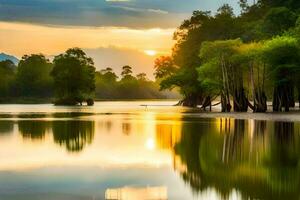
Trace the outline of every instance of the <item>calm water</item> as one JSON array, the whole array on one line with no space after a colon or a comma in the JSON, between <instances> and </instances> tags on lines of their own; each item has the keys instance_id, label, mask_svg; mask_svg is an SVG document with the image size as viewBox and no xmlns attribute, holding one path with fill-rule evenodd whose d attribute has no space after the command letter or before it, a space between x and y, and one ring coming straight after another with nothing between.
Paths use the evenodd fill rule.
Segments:
<instances>
[{"instance_id":1,"label":"calm water","mask_svg":"<svg viewBox=\"0 0 300 200\"><path fill-rule=\"evenodd\" d=\"M92 107L56 107L49 105L0 105L0 200L23 200L47 199L60 200L90 200L95 199L150 200L247 199L300 199L300 123L296 122L264 121L217 118L208 119L196 117L190 110L168 106L176 102L101 102ZM142 104L151 105L146 107Z\"/></svg>"}]
</instances>

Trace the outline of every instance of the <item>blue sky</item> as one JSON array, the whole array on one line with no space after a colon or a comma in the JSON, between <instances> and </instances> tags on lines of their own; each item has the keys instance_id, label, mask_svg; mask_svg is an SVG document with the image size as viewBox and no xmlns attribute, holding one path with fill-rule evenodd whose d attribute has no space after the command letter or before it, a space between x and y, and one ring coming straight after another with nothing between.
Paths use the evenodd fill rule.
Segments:
<instances>
[{"instance_id":1,"label":"blue sky","mask_svg":"<svg viewBox=\"0 0 300 200\"><path fill-rule=\"evenodd\" d=\"M89 26L98 26L96 27L107 26L125 27L136 28L151 28L155 27L164 28L176 27L180 21L190 15L193 10L210 10L214 11L220 6L225 3L232 5L238 12L237 0L0 0L0 21L12 21L56 25Z\"/></svg>"}]
</instances>

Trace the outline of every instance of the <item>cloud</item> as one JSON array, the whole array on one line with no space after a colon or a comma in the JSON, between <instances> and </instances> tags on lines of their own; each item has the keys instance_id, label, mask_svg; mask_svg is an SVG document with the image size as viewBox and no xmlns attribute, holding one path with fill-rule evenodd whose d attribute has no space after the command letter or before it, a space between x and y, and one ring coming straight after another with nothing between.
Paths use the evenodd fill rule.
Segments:
<instances>
[{"instance_id":1,"label":"cloud","mask_svg":"<svg viewBox=\"0 0 300 200\"><path fill-rule=\"evenodd\" d=\"M135 29L112 27L101 27L97 28L83 27L70 27L44 26L20 23L4 22L0 22L0 52L4 52L16 56L21 57L25 54L40 53L47 55L57 55L65 51L69 48L78 47L85 49L90 56L94 58L98 69L108 67L113 67L119 71L123 65L130 65L134 67L136 73L145 72L152 76L153 70L153 62L154 58L145 54L145 50L151 50L163 54L168 54L174 43L172 36L174 29Z\"/></svg>"},{"instance_id":2,"label":"cloud","mask_svg":"<svg viewBox=\"0 0 300 200\"><path fill-rule=\"evenodd\" d=\"M228 1L222 0L217 0L213 1L209 0L189 0L188 2L181 0L97 0L25 0L0 0L0 21L13 21L34 23L58 25L89 26L120 26L134 28L151 28L155 27L166 28L177 27L181 21L189 16L193 10L198 9L205 10L210 9L215 10L224 3L234 3L235 6L237 1L233 0Z\"/></svg>"}]
</instances>

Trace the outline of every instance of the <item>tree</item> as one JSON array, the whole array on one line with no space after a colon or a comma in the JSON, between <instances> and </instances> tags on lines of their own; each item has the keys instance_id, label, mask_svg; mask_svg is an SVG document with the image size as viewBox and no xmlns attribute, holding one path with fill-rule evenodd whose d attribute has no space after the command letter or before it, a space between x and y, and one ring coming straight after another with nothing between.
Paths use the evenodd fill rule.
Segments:
<instances>
[{"instance_id":1,"label":"tree","mask_svg":"<svg viewBox=\"0 0 300 200\"><path fill-rule=\"evenodd\" d=\"M294 94L295 82L299 79L300 65L300 54L298 44L298 42L295 38L287 36L283 36L281 37L277 37L267 42L266 43L264 49L265 58L267 62L268 72L270 73L270 77L272 81L274 86L273 101L273 111L281 111L284 106L285 111L289 111L289 108L295 106Z\"/></svg>"},{"instance_id":2,"label":"tree","mask_svg":"<svg viewBox=\"0 0 300 200\"><path fill-rule=\"evenodd\" d=\"M239 64L239 62L235 62L236 57L238 53L238 49L242 44L241 40L237 39L237 40L218 41L210 42L206 42L202 43L200 53L200 57L203 63L198 69L199 76L199 80L204 88L206 88L207 96L216 95L221 95L221 103L223 112L230 112L232 106L230 102L231 100L230 96L233 95L234 107L234 111L247 111L248 107L248 99L246 98L244 85L243 82L243 70Z\"/></svg>"},{"instance_id":3,"label":"tree","mask_svg":"<svg viewBox=\"0 0 300 200\"><path fill-rule=\"evenodd\" d=\"M154 75L156 79L163 79L169 77L174 74L177 70L178 69L175 65L173 60L172 57L168 56L160 56L162 57L158 57L155 61L154 67L155 71Z\"/></svg>"},{"instance_id":4,"label":"tree","mask_svg":"<svg viewBox=\"0 0 300 200\"><path fill-rule=\"evenodd\" d=\"M261 5L259 6L266 7L286 7L292 10L298 10L300 7L300 2L297 0L259 0L258 3L259 4Z\"/></svg>"},{"instance_id":5,"label":"tree","mask_svg":"<svg viewBox=\"0 0 300 200\"><path fill-rule=\"evenodd\" d=\"M169 89L175 87L179 87L181 93L185 98L180 102L182 105L194 107L201 104L205 101L203 93L203 89L198 79L197 71L196 69L202 64L199 56L199 52L201 44L206 41L220 40L235 39L240 35L241 29L237 21L232 8L226 4L220 8L215 16L212 16L210 12L194 11L192 17L189 19L184 21L177 29L174 34L174 39L177 41L173 48L172 59L174 66L179 66L175 73L164 79L161 83L161 89Z\"/></svg>"},{"instance_id":6,"label":"tree","mask_svg":"<svg viewBox=\"0 0 300 200\"><path fill-rule=\"evenodd\" d=\"M140 73L136 75L137 80L141 82L146 82L147 81L147 77L146 73Z\"/></svg>"},{"instance_id":7,"label":"tree","mask_svg":"<svg viewBox=\"0 0 300 200\"><path fill-rule=\"evenodd\" d=\"M100 74L103 75L103 78L106 82L111 83L116 82L116 81L118 77L113 71L113 69L108 67L108 68L105 69L100 71Z\"/></svg>"},{"instance_id":8,"label":"tree","mask_svg":"<svg viewBox=\"0 0 300 200\"><path fill-rule=\"evenodd\" d=\"M132 74L133 72L132 71L132 67L131 67L127 65L122 67L122 72L121 73L122 79L129 79L133 78Z\"/></svg>"},{"instance_id":9,"label":"tree","mask_svg":"<svg viewBox=\"0 0 300 200\"><path fill-rule=\"evenodd\" d=\"M251 92L251 94L253 102L253 106L250 105L254 112L266 112L267 110L267 97L265 92L266 78L267 78L266 73L266 62L263 55L263 43L262 43L252 42L254 43L244 44L239 48L240 54L238 62L239 62L243 65L245 65L245 72L246 72L248 76L246 77L248 81L249 89Z\"/></svg>"},{"instance_id":10,"label":"tree","mask_svg":"<svg viewBox=\"0 0 300 200\"><path fill-rule=\"evenodd\" d=\"M297 15L286 7L277 7L275 8L271 8L266 15L263 24L263 29L264 31L269 37L275 35L280 35L290 28L295 26L296 21L297 19Z\"/></svg>"},{"instance_id":11,"label":"tree","mask_svg":"<svg viewBox=\"0 0 300 200\"><path fill-rule=\"evenodd\" d=\"M50 73L52 69L52 65L48 59L44 55L40 54L33 54L31 55L27 55L23 56L21 61L19 62L17 70L17 75L16 79L19 90L21 96L40 97L50 97L52 94L52 83L53 81Z\"/></svg>"},{"instance_id":12,"label":"tree","mask_svg":"<svg viewBox=\"0 0 300 200\"><path fill-rule=\"evenodd\" d=\"M95 76L96 82L96 97L99 98L103 99L108 98L110 99L114 98L118 98L117 96L118 91L117 84L117 80L118 76L113 72L112 68L107 68L100 71L101 72L96 72L96 78Z\"/></svg>"},{"instance_id":13,"label":"tree","mask_svg":"<svg viewBox=\"0 0 300 200\"><path fill-rule=\"evenodd\" d=\"M56 100L55 103L57 105L71 105L82 104L83 101L87 101L88 105L93 105L93 99L95 88L95 69L94 64L92 59L85 54L85 52L78 48L67 49L66 53L56 56L53 61L54 65L53 69L51 73L54 79L55 93Z\"/></svg>"},{"instance_id":14,"label":"tree","mask_svg":"<svg viewBox=\"0 0 300 200\"><path fill-rule=\"evenodd\" d=\"M16 66L15 66L13 62L9 60L4 60L6 61L0 61L0 75L1 73L0 80L0 97L7 97L12 95L12 89L15 79Z\"/></svg>"}]
</instances>

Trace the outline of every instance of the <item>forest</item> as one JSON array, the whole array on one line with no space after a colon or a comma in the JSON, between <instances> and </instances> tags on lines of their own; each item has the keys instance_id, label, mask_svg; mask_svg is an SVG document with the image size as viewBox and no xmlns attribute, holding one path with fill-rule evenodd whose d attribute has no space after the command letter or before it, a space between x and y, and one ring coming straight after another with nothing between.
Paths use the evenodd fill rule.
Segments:
<instances>
[{"instance_id":1,"label":"forest","mask_svg":"<svg viewBox=\"0 0 300 200\"><path fill-rule=\"evenodd\" d=\"M226 4L219 8L215 14L209 11L194 11L190 19L184 20L174 33L174 39L176 43L173 48L171 56L162 56L155 61L156 76L160 81L161 89L179 88L184 98L178 105L194 107L201 106L202 110L221 104L221 112L247 112L250 108L254 112L267 112L267 103L272 101L273 111L288 111L296 106L296 102L300 100L300 0L259 0L255 2L244 0L239 0L241 13L236 15L232 7Z\"/></svg>"},{"instance_id":2,"label":"forest","mask_svg":"<svg viewBox=\"0 0 300 200\"><path fill-rule=\"evenodd\" d=\"M26 103L36 103L53 101L57 105L72 105L81 104L85 101L92 106L94 99L98 100L129 99L158 99L163 98L176 97L176 94L171 92L164 92L159 90L159 83L149 80L144 73L133 75L132 67L128 66L123 66L120 78L110 67L96 72L92 58L88 57L83 50L76 48L67 50L64 54L56 56L52 62L41 54L24 55L17 66L10 60L0 61L0 102L5 103L9 102Z\"/></svg>"}]
</instances>

